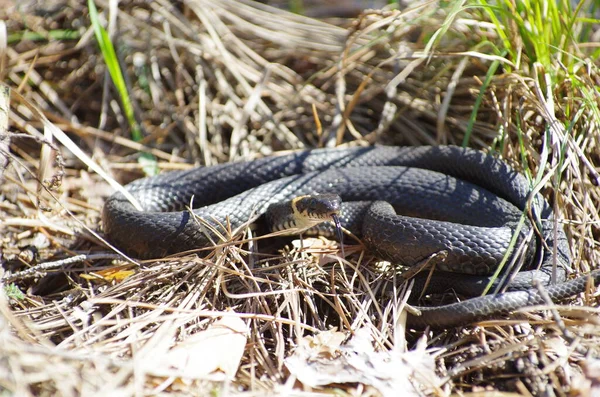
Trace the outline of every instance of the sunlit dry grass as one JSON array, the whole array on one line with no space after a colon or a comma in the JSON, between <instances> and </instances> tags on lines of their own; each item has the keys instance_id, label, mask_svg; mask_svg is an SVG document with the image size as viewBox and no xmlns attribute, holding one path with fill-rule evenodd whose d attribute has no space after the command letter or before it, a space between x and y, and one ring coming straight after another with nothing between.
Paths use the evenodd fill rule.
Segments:
<instances>
[{"instance_id":1,"label":"sunlit dry grass","mask_svg":"<svg viewBox=\"0 0 600 397\"><path fill-rule=\"evenodd\" d=\"M144 174L146 153L161 171L253 158L284 150L324 146L383 143L400 145L463 144L491 151L526 173L554 205L572 243L574 273L585 273L599 264L599 122L597 35L589 19L573 18L554 28L552 41L560 39L560 28L571 34L556 50L535 59L536 38L519 41L526 33L500 9L429 2L411 9L368 11L351 20L319 21L247 1L119 2L117 10L98 0L99 17L114 44L133 110L144 137L134 142L118 91L113 87L84 5L65 0L65 7L36 10L33 3L6 8L5 19L11 42L3 51L2 76L12 91L9 116L11 161L1 186L0 219L4 293L0 301L0 387L15 395L150 394L164 391L183 394L305 394L323 391L352 395L398 391L437 395L484 390L506 390L526 394L593 393L597 388L599 323L596 290L556 307L566 326L556 326L546 308L528 309L514 317L443 331L404 330L401 311L405 292L394 272L362 251L359 242L349 241L342 256L337 243L321 239L295 240L275 249L270 239L258 239L248 230L222 230L228 242L210 250L206 256L189 255L143 262L122 257L101 240L100 209L113 187L95 171L93 162L123 184ZM192 379L173 363L173 347L188 342L189 354L204 357L214 367ZM192 338L216 330L220 320L227 322L212 347ZM240 335L239 324L246 330L242 351L233 341ZM338 385L318 386L318 374ZM241 353L241 362L215 362ZM343 366L332 371L328 359ZM371 374L366 363L379 370ZM74 146L90 156L86 160Z\"/></svg>"}]
</instances>

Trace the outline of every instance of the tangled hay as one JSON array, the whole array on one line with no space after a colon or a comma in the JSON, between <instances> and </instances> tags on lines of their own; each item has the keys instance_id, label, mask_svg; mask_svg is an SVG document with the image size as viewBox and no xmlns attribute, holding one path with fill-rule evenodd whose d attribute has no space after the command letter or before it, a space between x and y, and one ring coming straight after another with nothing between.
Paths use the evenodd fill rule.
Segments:
<instances>
[{"instance_id":1,"label":"tangled hay","mask_svg":"<svg viewBox=\"0 0 600 397\"><path fill-rule=\"evenodd\" d=\"M99 228L101 206L113 188L78 151L78 147L122 184L141 176L149 164L163 171L251 158L289 149L381 143L400 145L463 144L495 152L537 181L561 218L572 243L574 272L585 273L599 264L599 99L595 88L600 81L593 45L574 43L551 71L533 59L513 59L494 54L504 34L477 8L457 9L430 1L406 10L372 10L334 24L247 1L188 0L184 3L131 1L97 3L115 46L142 139L135 142L120 92L113 86L90 24L88 8L76 1L59 0L39 8L36 2L16 2L4 9L9 45L3 49L2 73L13 94L6 107L9 135L0 129L0 153L11 160L2 175L0 221L4 292L0 296L0 389L15 395L148 394L167 392L183 394L314 395L321 392L354 395L447 395L457 392L505 390L536 395L593 394L597 389L600 328L595 289L565 305L525 310L510 320L497 320L445 331L403 329L404 292L395 276L353 242L341 257L337 243L323 239L294 240L278 250L268 246L268 240L257 240L249 247L250 230L229 231L228 243L213 249L204 258L193 255L149 261L131 261L112 251ZM565 324L555 323L548 312L558 312ZM382 292L396 287L392 298Z\"/></svg>"}]
</instances>

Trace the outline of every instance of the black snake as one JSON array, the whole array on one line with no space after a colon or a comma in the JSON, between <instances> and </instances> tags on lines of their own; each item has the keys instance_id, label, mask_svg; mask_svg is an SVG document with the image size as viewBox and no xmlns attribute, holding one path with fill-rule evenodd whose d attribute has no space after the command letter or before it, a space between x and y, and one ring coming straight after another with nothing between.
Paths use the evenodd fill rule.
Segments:
<instances>
[{"instance_id":1,"label":"black snake","mask_svg":"<svg viewBox=\"0 0 600 397\"><path fill-rule=\"evenodd\" d=\"M447 255L434 265L440 270L429 282L429 291L453 290L468 296L480 295L490 280L490 276L504 256L529 199L530 186L526 178L501 161L476 150L449 146L427 147L377 147L307 150L285 155L167 173L133 182L126 187L144 208L138 212L121 193L116 193L107 200L103 213L103 227L111 242L129 254L139 257L156 257L210 246L220 240L209 228L221 229L228 223L233 230L266 212L271 204L292 199L300 195L320 193L336 193L349 205L342 210L343 224L356 234L362 236L369 250L383 258L409 266L443 250ZM519 308L546 303L532 282L537 279L553 300L564 299L585 290L587 276L565 282L570 265L569 245L561 225L556 227L552 208L538 195L533 201L536 205L535 217L542 238L534 238L530 248L524 248L525 268L507 283L507 292L477 297L462 302L436 307L419 307L423 315L409 317L409 325L416 326L449 327L507 313ZM201 227L185 208L193 202L195 214L206 223ZM517 242L523 241L531 226L527 220L518 234ZM600 270L590 274L596 281L600 281ZM451 273L457 269L471 274Z\"/></svg>"}]
</instances>

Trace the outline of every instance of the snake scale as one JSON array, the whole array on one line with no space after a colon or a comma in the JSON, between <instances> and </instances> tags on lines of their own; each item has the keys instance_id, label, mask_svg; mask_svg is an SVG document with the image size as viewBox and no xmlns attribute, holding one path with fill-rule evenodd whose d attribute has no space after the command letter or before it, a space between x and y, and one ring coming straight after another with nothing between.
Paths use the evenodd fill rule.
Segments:
<instances>
[{"instance_id":1,"label":"snake scale","mask_svg":"<svg viewBox=\"0 0 600 397\"><path fill-rule=\"evenodd\" d=\"M342 224L363 238L368 249L379 257L410 266L442 250L448 255L435 263L437 270L428 282L428 291L453 290L472 299L443 306L419 307L421 316L409 315L409 325L418 328L429 326L438 328L451 327L505 314L523 307L546 303L532 282L536 280L544 287L551 299L557 301L575 295L586 288L588 276L565 281L570 267L570 253L567 239L561 225L556 225L552 209L540 195L535 198L540 235L525 252L524 268L507 283L506 292L479 297L507 249L528 201L530 189L527 179L500 160L476 150L451 146L396 147L376 146L356 148L315 149L243 162L236 162L167 173L135 181L125 187L143 206L141 213L119 192L107 199L103 212L103 227L111 242L131 255L144 258L155 257L211 246L218 237L199 225L185 208L193 201L195 215L208 225L220 230L229 222L232 230L265 213L271 204L288 200L300 195L337 193L344 202L341 216ZM517 241L523 240L531 225L526 221ZM596 281L600 281L600 270L589 275Z\"/></svg>"}]
</instances>

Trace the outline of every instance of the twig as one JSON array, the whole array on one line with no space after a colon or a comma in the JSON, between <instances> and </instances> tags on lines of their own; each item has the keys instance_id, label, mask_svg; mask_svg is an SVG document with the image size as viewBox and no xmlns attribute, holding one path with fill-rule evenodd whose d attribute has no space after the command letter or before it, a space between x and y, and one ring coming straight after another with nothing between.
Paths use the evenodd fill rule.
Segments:
<instances>
[{"instance_id":1,"label":"twig","mask_svg":"<svg viewBox=\"0 0 600 397\"><path fill-rule=\"evenodd\" d=\"M550 307L550 311L554 320L561 331L565 339L569 341L569 343L573 343L575 338L570 331L566 328L565 324L557 310L554 307L554 303L548 294L544 287L538 279L534 279L533 284L544 301Z\"/></svg>"},{"instance_id":2,"label":"twig","mask_svg":"<svg viewBox=\"0 0 600 397\"><path fill-rule=\"evenodd\" d=\"M0 181L3 181L3 175L9 163L9 153L10 137L8 133L8 119L10 103L10 88L5 85L0 85Z\"/></svg>"},{"instance_id":3,"label":"twig","mask_svg":"<svg viewBox=\"0 0 600 397\"><path fill-rule=\"evenodd\" d=\"M5 283L28 278L43 276L46 274L48 270L58 268L80 262L104 259L122 259L121 255L106 253L100 254L83 254L55 261L43 263L20 272L6 275L0 279L0 281Z\"/></svg>"}]
</instances>

